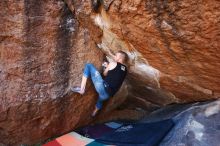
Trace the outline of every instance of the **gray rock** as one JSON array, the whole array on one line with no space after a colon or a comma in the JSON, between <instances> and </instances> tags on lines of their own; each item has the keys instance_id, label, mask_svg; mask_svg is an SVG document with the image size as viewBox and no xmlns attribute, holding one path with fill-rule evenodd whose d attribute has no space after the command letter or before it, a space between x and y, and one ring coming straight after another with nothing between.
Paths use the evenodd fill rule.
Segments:
<instances>
[{"instance_id":1,"label":"gray rock","mask_svg":"<svg viewBox=\"0 0 220 146\"><path fill-rule=\"evenodd\" d=\"M175 126L164 139L160 145L161 146L219 146L220 144L220 100L214 102L208 103L204 105L199 105L193 106L185 110L173 117L173 121L174 120L176 124Z\"/></svg>"}]
</instances>

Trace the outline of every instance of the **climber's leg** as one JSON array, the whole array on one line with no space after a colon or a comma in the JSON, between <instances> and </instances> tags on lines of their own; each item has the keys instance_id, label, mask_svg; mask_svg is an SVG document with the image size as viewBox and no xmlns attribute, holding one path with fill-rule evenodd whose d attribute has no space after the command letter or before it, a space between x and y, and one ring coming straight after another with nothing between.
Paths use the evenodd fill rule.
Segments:
<instances>
[{"instance_id":1,"label":"climber's leg","mask_svg":"<svg viewBox=\"0 0 220 146\"><path fill-rule=\"evenodd\" d=\"M92 114L93 118L97 113L101 108L102 108L103 104L104 101L108 99L109 99L110 96L108 94L105 90L104 88L104 93L100 96L99 97L94 110Z\"/></svg>"},{"instance_id":2,"label":"climber's leg","mask_svg":"<svg viewBox=\"0 0 220 146\"><path fill-rule=\"evenodd\" d=\"M73 92L77 92L81 94L84 94L87 81L87 79L92 75L90 74L96 70L97 69L93 67L95 66L89 63L86 63L84 69L82 79L81 86L79 87L75 86L77 87L71 87L71 89Z\"/></svg>"},{"instance_id":3,"label":"climber's leg","mask_svg":"<svg viewBox=\"0 0 220 146\"><path fill-rule=\"evenodd\" d=\"M85 91L85 89L87 81L88 78L83 75L82 78L81 86L80 88L81 90L79 91L83 94Z\"/></svg>"},{"instance_id":4,"label":"climber's leg","mask_svg":"<svg viewBox=\"0 0 220 146\"><path fill-rule=\"evenodd\" d=\"M101 75L98 70L97 70L93 64L89 64L89 65L91 69L90 68L90 73L91 79L99 96L98 99L97 103L96 104L95 110L93 111L92 116L95 116L98 111L102 108L102 104L104 100L106 100L110 97L106 90L104 86L104 80L103 80ZM85 75L86 77L86 73L85 71Z\"/></svg>"},{"instance_id":5,"label":"climber's leg","mask_svg":"<svg viewBox=\"0 0 220 146\"><path fill-rule=\"evenodd\" d=\"M87 78L83 76L82 79L81 86L80 87L76 86L77 87L71 87L71 90L74 92L81 93L79 94L84 94L85 90L86 82L87 82Z\"/></svg>"},{"instance_id":6,"label":"climber's leg","mask_svg":"<svg viewBox=\"0 0 220 146\"><path fill-rule=\"evenodd\" d=\"M103 103L103 101L107 100L109 97L110 96L106 96L106 98L100 98L100 96L97 102L94 110L93 111L92 116L93 118L102 107Z\"/></svg>"},{"instance_id":7,"label":"climber's leg","mask_svg":"<svg viewBox=\"0 0 220 146\"><path fill-rule=\"evenodd\" d=\"M91 79L99 96L97 101L96 106L92 114L92 116L95 116L98 111L102 108L102 104L104 100L106 100L110 97L106 90L104 86L104 80L103 80L101 75L98 70L97 70L93 64L88 64L87 67L88 65L90 69L90 73L89 75L91 76L88 76L87 70L85 70L84 75L86 77L91 77Z\"/></svg>"},{"instance_id":8,"label":"climber's leg","mask_svg":"<svg viewBox=\"0 0 220 146\"><path fill-rule=\"evenodd\" d=\"M81 89L84 90L86 86L87 79L90 78L91 78L92 81L94 85L97 92L99 93L99 84L104 82L103 81L103 80L101 75L94 65L90 63L87 63L85 66L85 68L83 74L81 85Z\"/></svg>"},{"instance_id":9,"label":"climber's leg","mask_svg":"<svg viewBox=\"0 0 220 146\"><path fill-rule=\"evenodd\" d=\"M94 65L90 63L87 63L85 66L82 79L81 86L82 87L76 87L74 92L79 92L77 93L83 94L85 91L86 83L88 78L91 78L92 81L99 96L96 106L96 107L95 111L97 112L102 106L102 102L110 97L106 90L105 89L104 84L104 80L103 80L101 75Z\"/></svg>"},{"instance_id":10,"label":"climber's leg","mask_svg":"<svg viewBox=\"0 0 220 146\"><path fill-rule=\"evenodd\" d=\"M83 73L83 75L81 85L80 87L73 87L70 89L74 92L77 92L81 94L83 94L85 91L87 81L88 77L89 79L90 77L94 85L96 90L99 94L103 94L101 90L100 91L100 87L103 88L102 86L104 86L103 84L103 80L101 75L94 65L90 63L87 63L85 66Z\"/></svg>"}]
</instances>

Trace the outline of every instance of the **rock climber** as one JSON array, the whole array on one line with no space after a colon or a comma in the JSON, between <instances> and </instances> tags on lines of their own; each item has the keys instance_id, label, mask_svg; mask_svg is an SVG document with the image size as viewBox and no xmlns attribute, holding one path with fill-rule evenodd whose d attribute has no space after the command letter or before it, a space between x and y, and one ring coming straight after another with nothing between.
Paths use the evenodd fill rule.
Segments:
<instances>
[{"instance_id":1,"label":"rock climber","mask_svg":"<svg viewBox=\"0 0 220 146\"><path fill-rule=\"evenodd\" d=\"M104 62L103 65L104 66L103 77L102 77L100 73L93 64L89 63L86 63L84 68L81 85L79 88L79 86L71 87L71 90L80 94L83 95L85 92L86 83L88 78L91 78L92 81L99 96L94 110L91 116L94 117L97 113L102 107L103 101L104 101L115 95L115 94L120 88L126 76L127 72L127 68L126 64L128 59L128 55L123 51L119 51L115 54L110 51L109 52L109 53L113 60L110 62Z\"/></svg>"}]
</instances>

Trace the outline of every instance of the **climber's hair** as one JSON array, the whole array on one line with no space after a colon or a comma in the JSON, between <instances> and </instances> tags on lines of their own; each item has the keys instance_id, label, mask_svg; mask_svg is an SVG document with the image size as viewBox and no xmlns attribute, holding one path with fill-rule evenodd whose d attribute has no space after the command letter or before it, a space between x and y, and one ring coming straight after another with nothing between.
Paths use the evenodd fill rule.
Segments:
<instances>
[{"instance_id":1,"label":"climber's hair","mask_svg":"<svg viewBox=\"0 0 220 146\"><path fill-rule=\"evenodd\" d=\"M119 53L120 53L121 56L124 63L127 63L128 61L128 57L127 53L124 53L126 52L119 50L121 51L116 52Z\"/></svg>"}]
</instances>

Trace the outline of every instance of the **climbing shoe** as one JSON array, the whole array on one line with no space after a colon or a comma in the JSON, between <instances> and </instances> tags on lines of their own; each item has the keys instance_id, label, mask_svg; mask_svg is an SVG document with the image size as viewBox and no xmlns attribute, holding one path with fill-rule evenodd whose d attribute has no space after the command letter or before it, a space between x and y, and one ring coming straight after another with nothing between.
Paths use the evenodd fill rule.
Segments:
<instances>
[{"instance_id":1,"label":"climbing shoe","mask_svg":"<svg viewBox=\"0 0 220 146\"><path fill-rule=\"evenodd\" d=\"M75 92L80 94L84 94L84 90L83 92L81 92L81 88L79 87L72 87L70 88L72 92Z\"/></svg>"}]
</instances>

